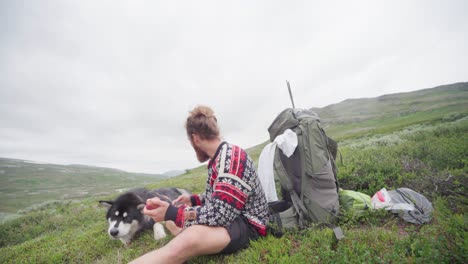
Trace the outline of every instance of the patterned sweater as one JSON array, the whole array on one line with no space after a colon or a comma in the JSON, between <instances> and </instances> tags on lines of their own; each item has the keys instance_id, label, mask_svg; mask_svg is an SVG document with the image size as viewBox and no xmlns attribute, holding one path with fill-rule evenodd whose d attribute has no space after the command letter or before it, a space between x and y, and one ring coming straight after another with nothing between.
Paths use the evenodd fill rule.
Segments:
<instances>
[{"instance_id":1,"label":"patterned sweater","mask_svg":"<svg viewBox=\"0 0 468 264\"><path fill-rule=\"evenodd\" d=\"M192 207L184 205L177 207L171 205L167 210L165 220L173 220L177 226L186 228L192 225L200 224L211 226L227 226L238 216L242 216L246 218L251 226L262 236L266 236L266 225L269 216L267 201L258 177L252 160L244 150L237 146L223 142L218 148L213 158L209 161L208 168L208 175L205 193L198 195L192 195L191 199L192 203ZM224 168L224 173L219 173L223 145L226 145L226 152Z\"/></svg>"}]
</instances>

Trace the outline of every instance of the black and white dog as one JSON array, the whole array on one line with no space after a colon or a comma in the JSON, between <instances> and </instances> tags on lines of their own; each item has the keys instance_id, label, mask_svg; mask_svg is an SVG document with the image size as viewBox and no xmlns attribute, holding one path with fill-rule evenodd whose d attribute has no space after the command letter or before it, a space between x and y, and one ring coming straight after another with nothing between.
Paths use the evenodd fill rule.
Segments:
<instances>
[{"instance_id":1,"label":"black and white dog","mask_svg":"<svg viewBox=\"0 0 468 264\"><path fill-rule=\"evenodd\" d=\"M163 225L161 223L157 223L150 217L143 214L143 210L146 204L146 200L155 197L170 203L182 194L191 194L187 190L174 188L164 188L153 190L142 189L137 189L131 190L119 196L113 201L99 201L99 203L108 209L106 217L109 224L108 232L111 237L115 239L120 239L124 245L128 246L136 234L142 231L153 227L154 235L154 239L157 240L164 238L166 235Z\"/></svg>"}]
</instances>

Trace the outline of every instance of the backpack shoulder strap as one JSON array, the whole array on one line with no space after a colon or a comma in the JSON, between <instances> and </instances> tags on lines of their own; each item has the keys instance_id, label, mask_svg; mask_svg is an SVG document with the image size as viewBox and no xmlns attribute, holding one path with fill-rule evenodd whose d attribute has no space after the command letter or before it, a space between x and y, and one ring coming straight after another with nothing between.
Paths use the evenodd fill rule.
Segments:
<instances>
[{"instance_id":1,"label":"backpack shoulder strap","mask_svg":"<svg viewBox=\"0 0 468 264\"><path fill-rule=\"evenodd\" d=\"M332 152L331 154L330 147L330 140L334 141L332 139L328 137L322 127L320 127L321 132L325 139L325 143L326 142L328 156L331 163L333 173L335 181L336 187L337 192L339 192L340 187L337 176L338 172L338 169L336 163L336 153L334 156ZM341 160L341 164L342 162L341 152L339 152ZM335 149L338 151L338 148Z\"/></svg>"},{"instance_id":2,"label":"backpack shoulder strap","mask_svg":"<svg viewBox=\"0 0 468 264\"><path fill-rule=\"evenodd\" d=\"M307 216L307 210L304 205L302 201L294 189L288 173L284 167L279 155L279 148L276 148L275 153L274 162L274 166L275 170L274 170L276 178L278 178L282 186L287 190L291 197L292 202L295 209L299 216L298 223L299 221L299 227L302 228L304 227L304 220L308 219Z\"/></svg>"}]
</instances>

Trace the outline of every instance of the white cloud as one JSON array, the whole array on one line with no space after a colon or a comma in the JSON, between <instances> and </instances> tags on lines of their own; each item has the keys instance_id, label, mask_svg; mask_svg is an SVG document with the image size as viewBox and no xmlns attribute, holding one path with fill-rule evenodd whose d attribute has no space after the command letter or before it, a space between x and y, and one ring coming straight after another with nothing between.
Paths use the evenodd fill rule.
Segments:
<instances>
[{"instance_id":1,"label":"white cloud","mask_svg":"<svg viewBox=\"0 0 468 264\"><path fill-rule=\"evenodd\" d=\"M216 1L43 1L39 2L3 1L0 11L0 156L61 163L78 163L113 167L131 171L160 172L197 166L195 156L186 138L183 125L189 110L197 104L206 104L215 108L225 139L247 148L268 139L267 128L276 115L290 104L285 82L287 78L292 84L296 107L320 107L349 98L370 97L431 87L466 80L465 60L468 54L468 19L464 12L468 6L465 1L395 1L387 2L365 1L340 2L322 1L241 1L228 3Z\"/></svg>"}]
</instances>

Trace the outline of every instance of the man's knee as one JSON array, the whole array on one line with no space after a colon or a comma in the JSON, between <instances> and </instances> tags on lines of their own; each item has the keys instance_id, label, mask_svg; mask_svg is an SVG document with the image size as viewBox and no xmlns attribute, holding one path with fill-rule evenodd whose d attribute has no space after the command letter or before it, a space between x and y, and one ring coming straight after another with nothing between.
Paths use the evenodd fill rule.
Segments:
<instances>
[{"instance_id":1,"label":"man's knee","mask_svg":"<svg viewBox=\"0 0 468 264\"><path fill-rule=\"evenodd\" d=\"M201 244L200 237L198 234L199 233L196 227L189 227L183 231L178 235L171 240L167 246L171 249L168 251L176 257L180 255L191 251L196 250L197 245Z\"/></svg>"},{"instance_id":2,"label":"man's knee","mask_svg":"<svg viewBox=\"0 0 468 264\"><path fill-rule=\"evenodd\" d=\"M176 257L185 255L194 256L202 254L212 254L217 253L223 249L229 243L230 239L226 229L222 227L211 227L200 225L194 225L186 229L177 236L167 245L170 253Z\"/></svg>"}]
</instances>

